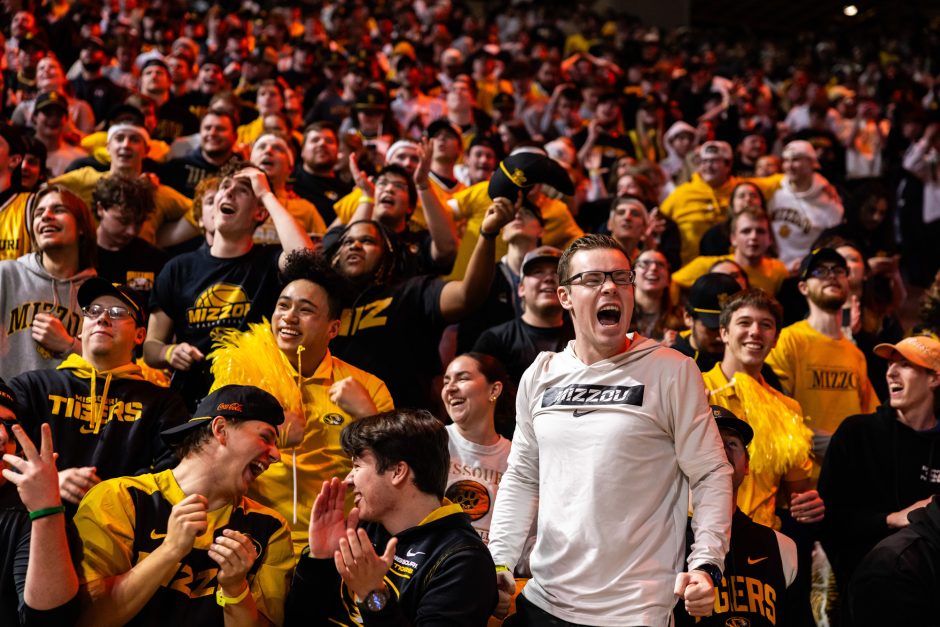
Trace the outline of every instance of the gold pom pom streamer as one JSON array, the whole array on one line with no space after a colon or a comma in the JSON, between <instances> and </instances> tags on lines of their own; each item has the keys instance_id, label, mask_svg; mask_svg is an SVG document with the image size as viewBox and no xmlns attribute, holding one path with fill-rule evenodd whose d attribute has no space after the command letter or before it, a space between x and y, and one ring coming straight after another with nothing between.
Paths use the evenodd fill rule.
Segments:
<instances>
[{"instance_id":1,"label":"gold pom pom streamer","mask_svg":"<svg viewBox=\"0 0 940 627\"><path fill-rule=\"evenodd\" d=\"M745 409L745 416L738 416L745 420L754 429L754 437L749 447L751 469L755 473L771 473L782 476L789 470L802 464L810 455L812 439L812 432L804 423L802 416L788 407L785 403L768 391L756 380L744 373L738 371L730 383L735 388L735 392Z\"/></svg>"},{"instance_id":2,"label":"gold pom pom streamer","mask_svg":"<svg viewBox=\"0 0 940 627\"><path fill-rule=\"evenodd\" d=\"M242 332L235 329L218 329L213 338L213 351L207 356L212 362L211 369L214 379L212 390L228 384L253 385L270 393L278 400L285 411L302 411L302 399L295 372L290 363L278 347L268 320L264 318L261 323L250 323L248 331Z\"/></svg>"}]
</instances>

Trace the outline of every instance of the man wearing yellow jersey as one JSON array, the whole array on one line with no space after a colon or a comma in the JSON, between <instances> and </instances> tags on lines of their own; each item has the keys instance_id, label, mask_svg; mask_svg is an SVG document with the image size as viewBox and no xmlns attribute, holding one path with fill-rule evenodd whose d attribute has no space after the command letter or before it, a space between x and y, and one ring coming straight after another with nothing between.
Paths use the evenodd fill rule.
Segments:
<instances>
[{"instance_id":1,"label":"man wearing yellow jersey","mask_svg":"<svg viewBox=\"0 0 940 627\"><path fill-rule=\"evenodd\" d=\"M816 522L822 519L824 508L817 492L811 489L811 434L803 424L800 404L785 396L766 383L761 373L765 358L777 342L783 315L782 306L760 289L750 289L734 295L725 304L720 314L719 330L725 349L722 360L703 375L711 404L723 406L756 428L756 436L749 450L754 460L750 473L744 480L737 492L737 506L756 522L770 527L779 528L775 513L777 506L789 505L793 516L800 522ZM778 486L784 492L778 496Z\"/></svg>"},{"instance_id":2,"label":"man wearing yellow jersey","mask_svg":"<svg viewBox=\"0 0 940 627\"><path fill-rule=\"evenodd\" d=\"M814 457L821 464L831 435L846 416L873 412L879 402L868 378L865 355L843 335L842 307L849 295L847 263L835 249L821 248L811 252L801 263L798 288L807 300L810 312L807 318L783 329L776 346L766 360L779 377L784 390L802 405L806 423L814 431Z\"/></svg>"},{"instance_id":3,"label":"man wearing yellow jersey","mask_svg":"<svg viewBox=\"0 0 940 627\"><path fill-rule=\"evenodd\" d=\"M274 465L253 484L250 495L285 517L291 527L296 559L306 544L312 499L324 482L335 476L345 476L351 469L350 461L340 445L340 434L345 426L360 418L393 409L392 399L386 386L380 379L333 356L328 349L329 341L338 333L342 308L340 297L343 280L328 268L320 265L310 251L298 251L289 255L281 277L285 284L275 306L271 326L278 347L294 369L300 367L299 377L305 417L302 440L295 450L281 450L282 463ZM293 502L293 494L299 495L301 502Z\"/></svg>"}]
</instances>

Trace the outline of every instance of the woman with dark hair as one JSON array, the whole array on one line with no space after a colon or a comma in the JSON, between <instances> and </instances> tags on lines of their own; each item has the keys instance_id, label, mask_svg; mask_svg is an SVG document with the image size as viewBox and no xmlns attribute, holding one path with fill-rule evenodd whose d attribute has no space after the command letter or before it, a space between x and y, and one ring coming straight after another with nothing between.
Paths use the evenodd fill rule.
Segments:
<instances>
[{"instance_id":1,"label":"woman with dark hair","mask_svg":"<svg viewBox=\"0 0 940 627\"><path fill-rule=\"evenodd\" d=\"M634 263L634 268L636 273L634 313L631 322L631 331L637 331L643 336L662 341L669 331L682 328L682 320L672 303L670 295L670 274L669 265L664 255L656 250L648 250L641 253Z\"/></svg>"},{"instance_id":2,"label":"woman with dark hair","mask_svg":"<svg viewBox=\"0 0 940 627\"><path fill-rule=\"evenodd\" d=\"M34 195L26 211L34 251L15 260L0 261L0 319L5 333L0 335L0 377L7 379L30 370L57 367L68 354L82 351L78 336L81 325L82 313L77 301L78 287L89 278L95 276L96 230L91 212L82 200L62 186L53 185L44 188Z\"/></svg>"},{"instance_id":3,"label":"woman with dark hair","mask_svg":"<svg viewBox=\"0 0 940 627\"><path fill-rule=\"evenodd\" d=\"M22 137L25 148L23 159L13 174L12 183L13 188L23 192L34 192L47 181L49 174L47 163L47 149L35 136L25 132Z\"/></svg>"},{"instance_id":4,"label":"woman with dark hair","mask_svg":"<svg viewBox=\"0 0 940 627\"><path fill-rule=\"evenodd\" d=\"M500 434L496 429L497 413L507 414L510 421L506 426L513 426L513 401L508 376L502 365L493 357L480 353L471 352L456 357L448 366L444 375L441 396L445 409L453 424L447 426L451 460L446 497L464 508L484 542L488 541L489 526L500 479L507 469L511 442Z\"/></svg>"}]
</instances>

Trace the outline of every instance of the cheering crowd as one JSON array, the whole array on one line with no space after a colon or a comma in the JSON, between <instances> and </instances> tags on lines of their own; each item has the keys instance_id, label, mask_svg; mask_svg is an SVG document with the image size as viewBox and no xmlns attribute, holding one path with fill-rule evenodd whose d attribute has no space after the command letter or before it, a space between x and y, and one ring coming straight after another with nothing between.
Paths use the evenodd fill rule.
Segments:
<instances>
[{"instance_id":1,"label":"cheering crowd","mask_svg":"<svg viewBox=\"0 0 940 627\"><path fill-rule=\"evenodd\" d=\"M0 617L3 625L588 625L924 625L936 622L940 565L940 429L936 400L940 377L940 51L935 24L864 23L851 32L786 38L719 31L653 28L622 12L516 3L483 15L460 1L356 3L343 1L296 6L228 2L18 2L4 15L0 137ZM909 292L925 294L912 321Z\"/></svg>"}]
</instances>

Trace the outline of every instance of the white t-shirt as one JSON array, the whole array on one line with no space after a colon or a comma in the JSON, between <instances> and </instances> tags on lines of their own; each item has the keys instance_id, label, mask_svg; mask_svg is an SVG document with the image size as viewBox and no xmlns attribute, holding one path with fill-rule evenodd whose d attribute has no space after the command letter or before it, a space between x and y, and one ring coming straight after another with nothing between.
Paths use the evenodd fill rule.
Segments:
<instances>
[{"instance_id":1,"label":"white t-shirt","mask_svg":"<svg viewBox=\"0 0 940 627\"><path fill-rule=\"evenodd\" d=\"M486 544L489 539L489 528L499 483L507 468L511 442L501 436L495 445L481 445L465 439L460 433L456 425L452 424L447 427L449 437L450 465L447 487L445 495L450 501L461 505L466 513L470 516L472 524Z\"/></svg>"}]
</instances>

